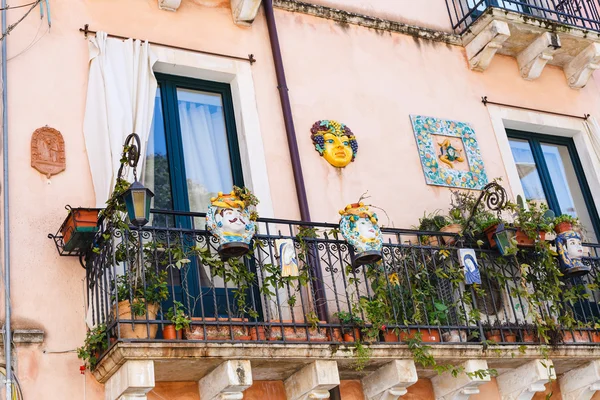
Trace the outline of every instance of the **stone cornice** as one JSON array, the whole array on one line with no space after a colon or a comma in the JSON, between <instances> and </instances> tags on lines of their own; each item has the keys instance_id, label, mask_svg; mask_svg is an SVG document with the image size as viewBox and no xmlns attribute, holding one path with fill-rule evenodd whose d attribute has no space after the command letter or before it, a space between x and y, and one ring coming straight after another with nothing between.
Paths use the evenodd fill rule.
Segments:
<instances>
[{"instance_id":1,"label":"stone cornice","mask_svg":"<svg viewBox=\"0 0 600 400\"><path fill-rule=\"evenodd\" d=\"M411 25L399 22L356 13L319 5L307 3L296 0L274 0L273 2L275 7L291 12L297 12L321 18L329 19L337 22L341 24L349 24L356 25L381 31L386 31L408 35L422 39L454 45L462 45L462 40L460 36L455 34Z\"/></svg>"}]
</instances>

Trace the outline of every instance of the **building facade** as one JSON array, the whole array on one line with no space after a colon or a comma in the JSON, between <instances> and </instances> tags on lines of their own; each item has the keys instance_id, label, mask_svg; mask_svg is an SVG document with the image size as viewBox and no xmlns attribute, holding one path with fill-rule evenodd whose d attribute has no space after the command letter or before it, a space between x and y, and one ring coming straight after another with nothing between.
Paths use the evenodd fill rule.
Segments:
<instances>
[{"instance_id":1,"label":"building facade","mask_svg":"<svg viewBox=\"0 0 600 400\"><path fill-rule=\"evenodd\" d=\"M595 0L428 0L414 3L404 0L134 0L44 1L22 7L5 10L10 28L6 66L8 161L8 213L11 280L12 364L24 398L101 399L364 399L544 399L600 399L599 297L596 280L600 231L600 86L600 4ZM499 193L516 204L518 198L530 201L529 210L538 210L529 246L502 255L484 238L482 217L507 219L519 227L526 205L496 213L494 195ZM141 226L118 222L125 212L105 213L97 225L84 219L109 201L120 175L129 183L136 179L153 192L151 220ZM256 232L245 257L229 259L217 253L224 241L207 232L242 222L241 233L253 224L227 195L234 186L247 187L258 198ZM579 264L565 264L558 237L538 235L561 214L579 218L583 242ZM344 239L339 213L353 227L361 218L380 227L379 259L360 265L361 249ZM126 138L133 132L140 136L138 168L119 169ZM165 339L165 328L180 311L192 324L182 338ZM98 334L83 371L76 353L90 330ZM470 248L478 263L475 285L461 263ZM460 215L448 214L457 201L456 192L471 194ZM445 235L433 232L453 221L463 228ZM470 220L473 205L482 192L486 194ZM204 221L213 206L215 227Z\"/></svg>"}]
</instances>

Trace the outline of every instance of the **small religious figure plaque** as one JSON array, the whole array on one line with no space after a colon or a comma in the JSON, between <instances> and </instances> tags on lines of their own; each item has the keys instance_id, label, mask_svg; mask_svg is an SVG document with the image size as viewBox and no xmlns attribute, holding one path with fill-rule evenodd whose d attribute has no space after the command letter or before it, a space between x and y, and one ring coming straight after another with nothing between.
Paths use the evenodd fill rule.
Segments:
<instances>
[{"instance_id":1,"label":"small religious figure plaque","mask_svg":"<svg viewBox=\"0 0 600 400\"><path fill-rule=\"evenodd\" d=\"M65 149L63 137L59 131L51 127L45 126L34 131L31 141L31 166L49 178L65 170L66 166Z\"/></svg>"}]
</instances>

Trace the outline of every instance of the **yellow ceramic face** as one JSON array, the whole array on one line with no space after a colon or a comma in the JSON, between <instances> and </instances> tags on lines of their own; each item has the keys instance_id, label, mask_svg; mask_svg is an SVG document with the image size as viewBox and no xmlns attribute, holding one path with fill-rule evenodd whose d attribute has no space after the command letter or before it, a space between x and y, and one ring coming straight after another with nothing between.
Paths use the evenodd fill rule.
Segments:
<instances>
[{"instance_id":1,"label":"yellow ceramic face","mask_svg":"<svg viewBox=\"0 0 600 400\"><path fill-rule=\"evenodd\" d=\"M346 166L351 162L353 153L347 136L338 136L328 133L324 134L324 151L323 156L329 163L335 167L342 168Z\"/></svg>"}]
</instances>

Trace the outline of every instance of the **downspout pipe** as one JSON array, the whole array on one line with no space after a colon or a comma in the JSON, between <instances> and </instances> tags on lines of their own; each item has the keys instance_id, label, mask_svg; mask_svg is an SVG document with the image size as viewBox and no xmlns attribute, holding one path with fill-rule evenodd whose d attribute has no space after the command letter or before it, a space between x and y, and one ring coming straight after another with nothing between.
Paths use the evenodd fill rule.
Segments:
<instances>
[{"instance_id":1,"label":"downspout pipe","mask_svg":"<svg viewBox=\"0 0 600 400\"><path fill-rule=\"evenodd\" d=\"M284 122L296 190L301 218L302 221L310 222L311 218L310 216L305 186L299 154L290 101L279 41L274 14L272 0L263 0L263 4L264 8L274 63Z\"/></svg>"},{"instance_id":2,"label":"downspout pipe","mask_svg":"<svg viewBox=\"0 0 600 400\"><path fill-rule=\"evenodd\" d=\"M301 218L302 221L309 222L311 221L299 153L288 90L277 30L274 13L272 0L263 0L267 25L275 68L287 139ZM309 246L309 257L311 268L311 273L315 279L314 284L314 292L316 311L320 320L327 320L327 305L325 288L323 282L323 276L318 251L315 244L311 243Z\"/></svg>"},{"instance_id":3,"label":"downspout pipe","mask_svg":"<svg viewBox=\"0 0 600 400\"><path fill-rule=\"evenodd\" d=\"M3 150L2 154L3 162L3 213L4 235L3 239L4 261L4 278L5 300L5 321L4 344L6 371L6 399L12 399L12 342L11 319L10 270L10 244L9 209L9 198L8 151L8 118L7 83L7 36L5 36L1 44L2 109L2 130L3 138L2 142ZM7 21L6 17L7 9L7 5L6 0L2 0L1 5L2 9L1 22L2 33L5 34L7 30Z\"/></svg>"}]
</instances>

